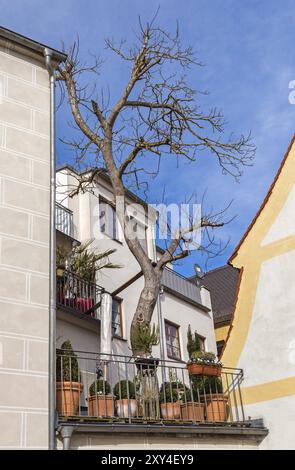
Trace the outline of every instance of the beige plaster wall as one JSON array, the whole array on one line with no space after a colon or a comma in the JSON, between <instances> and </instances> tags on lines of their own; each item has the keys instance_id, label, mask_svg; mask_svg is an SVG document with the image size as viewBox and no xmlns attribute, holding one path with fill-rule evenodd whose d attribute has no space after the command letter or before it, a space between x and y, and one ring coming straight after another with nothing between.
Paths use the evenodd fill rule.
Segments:
<instances>
[{"instance_id":1,"label":"beige plaster wall","mask_svg":"<svg viewBox=\"0 0 295 470\"><path fill-rule=\"evenodd\" d=\"M0 384L0 448L46 448L48 440L47 430L48 426L48 354L49 232L49 110L50 103L48 75L40 58L40 63L34 59L30 59L24 49L24 54L13 52L13 45L1 40L0 53Z\"/></svg>"}]
</instances>

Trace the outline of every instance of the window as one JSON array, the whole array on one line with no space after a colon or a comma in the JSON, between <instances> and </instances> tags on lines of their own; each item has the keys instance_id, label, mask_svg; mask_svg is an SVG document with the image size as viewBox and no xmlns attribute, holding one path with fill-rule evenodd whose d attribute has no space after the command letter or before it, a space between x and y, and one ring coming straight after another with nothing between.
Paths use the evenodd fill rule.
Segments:
<instances>
[{"instance_id":1,"label":"window","mask_svg":"<svg viewBox=\"0 0 295 470\"><path fill-rule=\"evenodd\" d=\"M112 335L116 337L123 337L122 322L122 300L117 298L114 298L112 302Z\"/></svg>"},{"instance_id":2,"label":"window","mask_svg":"<svg viewBox=\"0 0 295 470\"><path fill-rule=\"evenodd\" d=\"M99 204L99 220L100 228L101 232L105 234L113 239L117 239L117 232L116 215L116 211L114 206L103 199L100 199Z\"/></svg>"},{"instance_id":3,"label":"window","mask_svg":"<svg viewBox=\"0 0 295 470\"><path fill-rule=\"evenodd\" d=\"M200 347L200 351L205 352L205 343L206 339L203 337L199 335L198 335Z\"/></svg>"},{"instance_id":4,"label":"window","mask_svg":"<svg viewBox=\"0 0 295 470\"><path fill-rule=\"evenodd\" d=\"M130 220L133 221L133 225L132 225L134 233L136 234L136 237L140 243L140 244L146 253L147 253L147 226L137 220L132 216L130 216Z\"/></svg>"},{"instance_id":5,"label":"window","mask_svg":"<svg viewBox=\"0 0 295 470\"><path fill-rule=\"evenodd\" d=\"M217 354L218 358L220 358L225 342L224 340L219 340L221 341L217 341L216 346L217 344Z\"/></svg>"},{"instance_id":6,"label":"window","mask_svg":"<svg viewBox=\"0 0 295 470\"><path fill-rule=\"evenodd\" d=\"M179 338L179 327L165 320L166 347L167 349L167 356L172 359L175 359L180 360L181 358L181 354Z\"/></svg>"}]
</instances>

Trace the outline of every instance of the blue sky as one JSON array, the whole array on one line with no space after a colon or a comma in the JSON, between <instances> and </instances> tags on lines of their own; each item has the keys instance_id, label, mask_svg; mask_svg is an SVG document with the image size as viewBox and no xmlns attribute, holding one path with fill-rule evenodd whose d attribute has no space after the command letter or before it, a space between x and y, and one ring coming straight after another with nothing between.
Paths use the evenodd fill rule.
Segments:
<instances>
[{"instance_id":1,"label":"blue sky","mask_svg":"<svg viewBox=\"0 0 295 470\"><path fill-rule=\"evenodd\" d=\"M224 255L211 261L210 268L225 263L259 207L294 132L295 106L288 102L288 83L295 78L294 30L295 18L295 1L284 0L283 4L275 0L178 0L90 0L84 2L76 0L51 1L37 0L0 0L1 25L57 48L61 48L61 42L70 45L79 33L82 56L87 57L89 51L101 54L105 59L102 86L109 86L115 99L118 95L124 74L120 64L106 53L104 46L104 37L124 38L132 42L138 23L138 14L144 20L150 20L159 5L158 24L172 31L178 21L183 41L196 49L199 57L206 67L193 69L188 76L191 85L199 89L208 89L211 93L203 102L205 107L214 105L222 109L228 122L227 129L237 133L251 131L257 148L257 152L254 166L246 169L239 183L229 176L223 176L214 158L202 158L192 165L183 164L177 169L175 162L167 161L160 176L151 184L152 195L160 195L165 185L167 201L182 202L185 196L194 192L201 194L207 188L207 204L221 209L233 198L230 215L236 215L235 220L220 230L220 237L225 240L230 236L230 242ZM58 115L58 132L60 137L65 137L68 132L67 124L68 112L64 107ZM193 274L193 263L200 261L196 252L178 268L185 274ZM59 143L58 148L58 162L62 163L71 159L70 152ZM151 202L156 202L154 197L150 196Z\"/></svg>"}]
</instances>

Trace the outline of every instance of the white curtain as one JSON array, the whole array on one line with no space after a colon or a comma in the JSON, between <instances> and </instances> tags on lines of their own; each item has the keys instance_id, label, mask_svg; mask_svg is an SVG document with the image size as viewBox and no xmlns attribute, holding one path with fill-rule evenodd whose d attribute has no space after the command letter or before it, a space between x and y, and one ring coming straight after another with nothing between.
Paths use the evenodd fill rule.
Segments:
<instances>
[{"instance_id":1,"label":"white curtain","mask_svg":"<svg viewBox=\"0 0 295 470\"><path fill-rule=\"evenodd\" d=\"M107 354L112 354L112 297L107 293L102 294L101 311L101 326L100 349L102 353Z\"/></svg>"}]
</instances>

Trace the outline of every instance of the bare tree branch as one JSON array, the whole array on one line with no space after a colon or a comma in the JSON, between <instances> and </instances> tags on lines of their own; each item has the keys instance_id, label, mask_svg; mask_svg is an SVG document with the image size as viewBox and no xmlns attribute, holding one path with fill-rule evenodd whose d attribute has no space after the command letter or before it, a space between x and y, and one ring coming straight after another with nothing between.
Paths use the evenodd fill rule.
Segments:
<instances>
[{"instance_id":1,"label":"bare tree branch","mask_svg":"<svg viewBox=\"0 0 295 470\"><path fill-rule=\"evenodd\" d=\"M178 27L174 35L156 26L155 19L144 27L140 24L140 33L134 46L127 49L123 40L117 45L111 40L106 41L107 48L129 67L129 79L122 89L119 99L112 106L110 94L106 99L103 91L98 98L95 85L92 92L80 83L80 78L91 72L98 76L101 60L95 59L93 67L81 64L78 57L79 42L71 50L67 62L58 66L58 79L67 94L74 122L84 137L69 144L76 152L77 163L81 164L84 160L92 158L92 170L82 177L76 189L72 191L72 196L89 189L99 175L101 162L109 177L115 197L122 201L116 208L127 245L141 267L144 277L144 284L132 323L131 333L142 323L148 324L151 320L160 287L162 271L167 264L185 258L191 252L187 247L192 233L200 229L207 235L208 245L198 247L210 254L210 248L216 245L211 233L224 225L223 212L203 215L200 222L193 221L170 237L170 244L154 266L137 238L132 237L126 212L126 201L127 185L138 188L147 183L142 176L158 175L161 159L167 155L193 162L203 153L214 156L223 171L237 178L241 176L243 167L251 164L255 153L255 147L251 140L251 134L225 137L225 121L221 112L214 108L205 113L201 108L199 98L201 94L187 84L186 75L187 69L193 66L200 66L191 47L185 47L181 44ZM151 167L156 159L156 169Z\"/></svg>"}]
</instances>

